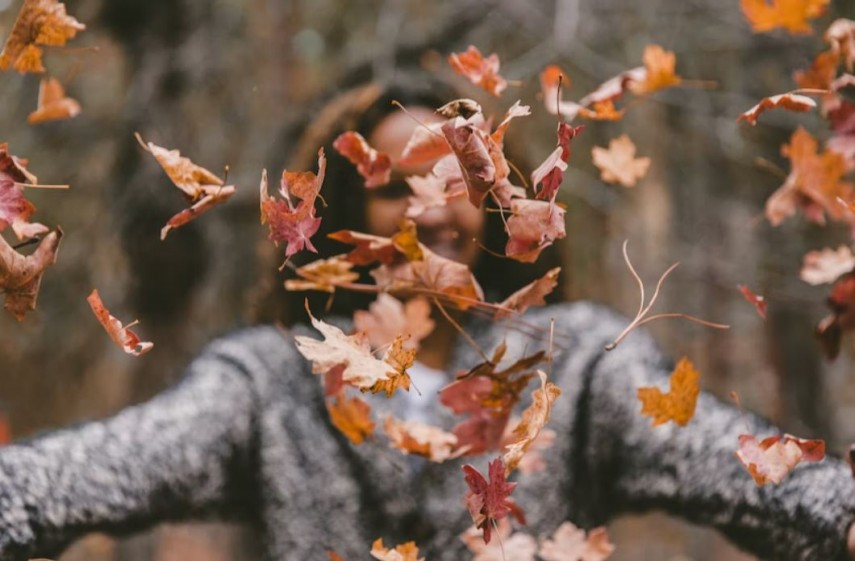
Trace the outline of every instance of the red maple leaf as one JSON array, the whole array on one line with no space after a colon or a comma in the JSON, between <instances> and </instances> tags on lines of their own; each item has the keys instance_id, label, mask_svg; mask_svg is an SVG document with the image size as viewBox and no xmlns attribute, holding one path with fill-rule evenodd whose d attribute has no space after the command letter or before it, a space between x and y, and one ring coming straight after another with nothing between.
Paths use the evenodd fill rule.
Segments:
<instances>
[{"instance_id":1,"label":"red maple leaf","mask_svg":"<svg viewBox=\"0 0 855 561\"><path fill-rule=\"evenodd\" d=\"M558 142L556 150L531 174L532 185L536 187L540 183L541 187L536 194L537 199L554 201L559 187L563 180L563 176L566 169L570 154L569 142L585 129L583 125L575 127L565 122L560 122L557 129Z\"/></svg>"},{"instance_id":2,"label":"red maple leaf","mask_svg":"<svg viewBox=\"0 0 855 561\"><path fill-rule=\"evenodd\" d=\"M488 465L489 481L476 469L468 463L462 466L465 476L465 480L469 488L464 500L477 528L483 529L484 543L489 543L491 535L491 526L504 517L511 513L521 524L526 524L524 512L509 496L518 484L506 482L505 466L501 458L497 458Z\"/></svg>"}]
</instances>

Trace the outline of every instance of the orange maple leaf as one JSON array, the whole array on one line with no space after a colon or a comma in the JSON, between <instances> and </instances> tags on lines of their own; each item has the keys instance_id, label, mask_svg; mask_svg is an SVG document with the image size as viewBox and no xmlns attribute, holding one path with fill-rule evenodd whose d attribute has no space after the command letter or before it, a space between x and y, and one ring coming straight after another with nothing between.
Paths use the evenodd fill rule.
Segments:
<instances>
[{"instance_id":1,"label":"orange maple leaf","mask_svg":"<svg viewBox=\"0 0 855 561\"><path fill-rule=\"evenodd\" d=\"M96 288L94 289L86 299L96 317L116 345L123 349L127 353L135 356L139 356L148 352L153 348L153 343L149 342L143 342L139 338L130 328L138 322L135 321L125 327L119 320L110 314L109 310L104 305Z\"/></svg>"},{"instance_id":2,"label":"orange maple leaf","mask_svg":"<svg viewBox=\"0 0 855 561\"><path fill-rule=\"evenodd\" d=\"M646 72L643 79L639 81L630 81L628 85L630 91L637 95L649 94L665 88L681 84L681 77L675 74L676 57L674 52L667 51L660 46L654 44L646 46L642 58Z\"/></svg>"},{"instance_id":3,"label":"orange maple leaf","mask_svg":"<svg viewBox=\"0 0 855 561\"><path fill-rule=\"evenodd\" d=\"M495 319L501 319L510 316L512 311L520 314L526 311L530 306L544 306L546 303L544 298L554 290L558 283L558 276L561 270L559 266L547 272L544 276L516 291L498 305L502 308L495 313Z\"/></svg>"},{"instance_id":4,"label":"orange maple leaf","mask_svg":"<svg viewBox=\"0 0 855 561\"><path fill-rule=\"evenodd\" d=\"M739 435L739 446L736 452L737 457L746 467L759 487L767 483L778 484L799 463L803 461L821 461L825 454L825 443L821 440L815 440L801 439L790 435L772 436L758 442L754 435Z\"/></svg>"},{"instance_id":5,"label":"orange maple leaf","mask_svg":"<svg viewBox=\"0 0 855 561\"><path fill-rule=\"evenodd\" d=\"M381 561L424 561L424 558L418 558L418 549L413 541L410 541L392 548L385 548L383 544L382 538L378 538L372 545L371 556Z\"/></svg>"},{"instance_id":6,"label":"orange maple leaf","mask_svg":"<svg viewBox=\"0 0 855 561\"><path fill-rule=\"evenodd\" d=\"M639 179L645 175L650 165L650 158L635 158L636 148L628 135L624 134L617 138L610 141L608 149L596 146L592 148L593 163L599 168L602 180L611 183L618 183L626 187L634 187Z\"/></svg>"},{"instance_id":7,"label":"orange maple leaf","mask_svg":"<svg viewBox=\"0 0 855 561\"><path fill-rule=\"evenodd\" d=\"M333 143L333 148L357 167L357 171L365 179L365 188L375 188L383 186L389 183L391 172L391 161L388 155L371 147L362 135L354 131L346 131L337 137Z\"/></svg>"},{"instance_id":8,"label":"orange maple leaf","mask_svg":"<svg viewBox=\"0 0 855 561\"><path fill-rule=\"evenodd\" d=\"M836 76L841 54L836 50L830 50L821 53L816 57L807 70L796 71L793 76L795 81L800 88L811 89L829 89Z\"/></svg>"},{"instance_id":9,"label":"orange maple leaf","mask_svg":"<svg viewBox=\"0 0 855 561\"><path fill-rule=\"evenodd\" d=\"M384 356L383 361L393 368L387 374L388 378L385 380L380 380L367 389L362 390L374 393L385 392L387 397L391 397L398 388L402 388L409 392L410 380L407 370L412 367L415 361L416 350L412 349L406 349L405 346L406 337L401 336L397 336L394 340Z\"/></svg>"},{"instance_id":10,"label":"orange maple leaf","mask_svg":"<svg viewBox=\"0 0 855 561\"><path fill-rule=\"evenodd\" d=\"M700 374L685 356L678 363L670 378L670 389L669 393L663 393L658 387L644 387L637 390L638 399L642 402L642 414L653 417L653 427L671 421L683 427L693 418L699 391L699 384Z\"/></svg>"},{"instance_id":11,"label":"orange maple leaf","mask_svg":"<svg viewBox=\"0 0 855 561\"><path fill-rule=\"evenodd\" d=\"M60 82L55 78L43 78L40 84L37 109L29 114L27 121L30 124L37 124L51 121L69 119L78 115L81 110L80 104L74 99L66 96L63 88Z\"/></svg>"},{"instance_id":12,"label":"orange maple leaf","mask_svg":"<svg viewBox=\"0 0 855 561\"><path fill-rule=\"evenodd\" d=\"M313 290L334 293L336 286L345 283L350 283L358 280L359 274L352 271L354 264L345 259L342 254L325 259L316 260L295 270L300 279L287 279L284 284L286 290L292 291Z\"/></svg>"},{"instance_id":13,"label":"orange maple leaf","mask_svg":"<svg viewBox=\"0 0 855 561\"><path fill-rule=\"evenodd\" d=\"M795 112L805 112L817 106L816 102L810 97L789 92L790 93L781 94L764 98L757 104L743 113L737 118L737 122L744 120L748 122L752 125L756 125L757 120L762 113L769 109L781 108Z\"/></svg>"},{"instance_id":14,"label":"orange maple leaf","mask_svg":"<svg viewBox=\"0 0 855 561\"><path fill-rule=\"evenodd\" d=\"M332 424L354 444L359 445L374 432L375 425L370 415L372 409L365 401L358 397L347 398L339 394L332 403L328 402L327 407Z\"/></svg>"},{"instance_id":15,"label":"orange maple leaf","mask_svg":"<svg viewBox=\"0 0 855 561\"><path fill-rule=\"evenodd\" d=\"M39 46L63 46L79 32L85 29L85 25L68 15L64 4L55 0L25 0L0 55L0 70L7 70L11 67L21 73L40 73L45 71L42 61L42 50Z\"/></svg>"},{"instance_id":16,"label":"orange maple leaf","mask_svg":"<svg viewBox=\"0 0 855 561\"><path fill-rule=\"evenodd\" d=\"M494 53L485 58L476 47L470 45L466 52L452 53L447 60L455 72L466 77L474 84L479 86L494 96L499 97L507 86L507 82L499 73L500 62L498 56Z\"/></svg>"},{"instance_id":17,"label":"orange maple leaf","mask_svg":"<svg viewBox=\"0 0 855 561\"><path fill-rule=\"evenodd\" d=\"M809 34L813 31L807 20L816 18L824 14L831 0L772 0L770 4L769 0L740 0L741 8L752 29L756 33L767 32L779 28L783 28L793 34Z\"/></svg>"},{"instance_id":18,"label":"orange maple leaf","mask_svg":"<svg viewBox=\"0 0 855 561\"><path fill-rule=\"evenodd\" d=\"M436 463L440 463L459 455L453 452L459 440L454 434L447 432L438 427L415 421L400 421L391 417L387 417L384 422L384 430L391 441L391 445L405 453L422 456Z\"/></svg>"}]
</instances>

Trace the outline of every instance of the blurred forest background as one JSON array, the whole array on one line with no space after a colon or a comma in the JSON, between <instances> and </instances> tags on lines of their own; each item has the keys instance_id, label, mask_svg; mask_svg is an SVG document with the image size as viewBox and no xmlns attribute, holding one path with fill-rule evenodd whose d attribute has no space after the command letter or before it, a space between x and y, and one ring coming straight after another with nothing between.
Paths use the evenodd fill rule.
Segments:
<instances>
[{"instance_id":1,"label":"blurred forest background","mask_svg":"<svg viewBox=\"0 0 855 561\"><path fill-rule=\"evenodd\" d=\"M687 79L716 81L716 88L680 88L658 93L617 124L592 123L575 143L562 193L568 206L563 281L574 299L596 299L633 315L639 294L619 254L624 238L641 276L652 283L671 262L680 261L656 309L685 312L734 326L730 331L709 330L677 321L651 325L659 341L671 355L689 355L703 374L703 387L724 398L735 389L745 404L800 436L826 438L831 452L839 455L855 438L855 391L852 342L834 365L823 361L811 333L825 311L826 287L810 287L797 277L805 251L848 242L846 227L818 227L796 217L773 229L763 217L763 204L782 180L754 164L757 155L789 168L778 150L799 123L820 137L828 130L817 113L768 112L754 128L734 120L763 96L793 90L792 71L807 67L823 46L820 33L834 17L855 17L853 2L833 1L829 14L816 22L814 36L753 35L734 0L550 0L368 1L322 0L68 0L68 12L89 26L70 46L99 49L49 53L47 68L83 106L83 114L70 121L28 127L24 118L35 106L39 78L7 73L0 83L0 126L13 154L31 159L29 168L44 183L69 183L70 191L28 190L39 210L34 219L66 231L57 264L45 273L37 310L20 322L0 314L0 400L16 437L104 415L149 397L177 379L190 359L212 338L251 321L253 299L274 260L258 215L258 182L263 166L277 174L288 162L294 142L292 127L342 84L363 76L386 79L402 68L421 65L448 76L482 102L488 99L450 71L444 57L471 44L501 57L503 76L521 83L484 107L498 116L517 98L532 106L533 117L515 122L509 137L523 139L529 170L553 149L555 122L539 100L538 72L550 62L563 66L574 83L565 96L576 99L609 77L639 64L645 44L656 43L677 54L677 72ZM94 535L74 545L63 560L222 560L258 558L252 536L235 525L167 525L122 541ZM618 560L704 561L746 559L715 534L656 514L623 518L609 528ZM184 203L157 164L135 144L134 130L218 173L228 163L237 192L230 202L159 241L159 228ZM645 179L633 190L603 184L589 156L592 145L605 146L624 131L653 163ZM118 318L140 320L139 334L157 344L150 354L135 360L114 346L90 312L84 297L95 287ZM735 288L741 283L768 297L769 317L764 323ZM0 29L5 37L22 2L0 0Z\"/></svg>"}]
</instances>

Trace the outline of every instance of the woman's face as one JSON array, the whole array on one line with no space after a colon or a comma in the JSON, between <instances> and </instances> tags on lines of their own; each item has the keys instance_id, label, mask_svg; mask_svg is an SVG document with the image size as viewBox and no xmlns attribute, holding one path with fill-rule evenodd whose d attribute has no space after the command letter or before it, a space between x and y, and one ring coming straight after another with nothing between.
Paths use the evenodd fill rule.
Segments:
<instances>
[{"instance_id":1,"label":"woman's face","mask_svg":"<svg viewBox=\"0 0 855 561\"><path fill-rule=\"evenodd\" d=\"M449 200L446 206L429 208L415 219L418 229L419 240L436 253L444 257L472 266L478 256L479 248L475 240L482 237L485 219L483 212L471 204L465 196ZM412 175L424 175L431 170L433 164L418 166L393 166L392 179L388 186L367 191L366 222L369 232L376 235L387 237L397 232L408 206L408 196L413 193L403 178ZM393 161L397 160L415 128L420 125L404 112L398 111L390 114L381 121L367 139L372 147L389 155ZM437 116L432 110L424 107L408 108L413 116L425 123L437 122Z\"/></svg>"}]
</instances>

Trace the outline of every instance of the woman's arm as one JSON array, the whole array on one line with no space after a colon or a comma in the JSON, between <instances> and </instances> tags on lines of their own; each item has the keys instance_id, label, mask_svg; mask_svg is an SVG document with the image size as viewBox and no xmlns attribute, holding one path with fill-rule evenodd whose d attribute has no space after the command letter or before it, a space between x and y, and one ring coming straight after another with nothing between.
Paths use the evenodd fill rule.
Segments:
<instances>
[{"instance_id":1,"label":"woman's arm","mask_svg":"<svg viewBox=\"0 0 855 561\"><path fill-rule=\"evenodd\" d=\"M604 520L622 512L660 509L695 522L716 527L735 543L763 559L787 561L832 561L849 559L845 535L855 518L855 485L850 468L842 461L830 457L818 464L799 465L781 484L758 487L735 455L738 435L749 432L763 438L781 431L753 415L742 417L735 408L701 392L694 417L684 428L671 423L653 428L650 418L640 415L641 406L636 394L638 387L657 386L666 391L673 364L666 362L647 334L632 335L613 352L598 351L624 324L611 313L601 309L601 326L588 332L592 338L582 347L590 349L589 366L581 379L575 427L577 463L576 481L588 481L587 494L595 519Z\"/></svg>"},{"instance_id":2,"label":"woman's arm","mask_svg":"<svg viewBox=\"0 0 855 561\"><path fill-rule=\"evenodd\" d=\"M146 403L126 409L109 419L62 430L0 449L0 560L55 556L74 539L90 531L117 533L131 532L165 520L211 516L252 516L258 492L252 483L257 450L253 447L258 393L264 391L263 375L272 368L260 363L254 347L272 347L270 354L275 356L285 341L274 329L258 329L214 343L192 364L182 382Z\"/></svg>"}]
</instances>

